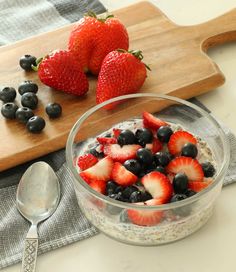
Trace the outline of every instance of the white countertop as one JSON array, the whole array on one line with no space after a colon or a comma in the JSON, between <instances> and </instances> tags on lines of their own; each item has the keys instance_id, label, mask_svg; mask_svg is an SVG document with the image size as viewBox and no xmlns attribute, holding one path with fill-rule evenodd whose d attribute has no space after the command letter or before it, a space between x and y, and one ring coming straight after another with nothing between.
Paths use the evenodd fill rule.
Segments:
<instances>
[{"instance_id":1,"label":"white countertop","mask_svg":"<svg viewBox=\"0 0 236 272\"><path fill-rule=\"evenodd\" d=\"M37 271L50 272L54 271L87 272L93 271L100 272L141 272L145 271L172 272L236 272L235 252L236 238L236 207L235 203L236 187L236 183L223 189L222 193L217 202L214 214L206 225L196 233L180 241L167 245L156 247L136 247L123 244L112 240L101 234L96 236L50 252L38 257L37 266ZM226 76L226 82L224 86L210 93L203 95L199 98L214 114L226 124L236 133L236 109L235 105L236 101L236 42L209 50L209 55L218 65ZM231 9L236 7L236 0L153 0L152 2L158 6L168 17L178 24L187 25L199 23L213 18ZM116 9L139 1L132 0L102 0L101 2L110 10ZM20 271L20 264L2 269L3 272L16 272Z\"/></svg>"}]
</instances>

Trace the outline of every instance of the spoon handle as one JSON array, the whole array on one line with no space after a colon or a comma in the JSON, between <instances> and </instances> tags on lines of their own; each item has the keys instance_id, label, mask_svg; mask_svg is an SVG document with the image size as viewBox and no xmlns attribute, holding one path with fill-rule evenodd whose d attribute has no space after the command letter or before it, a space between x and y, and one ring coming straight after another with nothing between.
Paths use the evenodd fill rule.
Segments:
<instances>
[{"instance_id":1,"label":"spoon handle","mask_svg":"<svg viewBox=\"0 0 236 272\"><path fill-rule=\"evenodd\" d=\"M21 272L34 272L35 270L37 255L38 246L38 242L37 225L31 225L26 237L24 250L22 263Z\"/></svg>"}]
</instances>

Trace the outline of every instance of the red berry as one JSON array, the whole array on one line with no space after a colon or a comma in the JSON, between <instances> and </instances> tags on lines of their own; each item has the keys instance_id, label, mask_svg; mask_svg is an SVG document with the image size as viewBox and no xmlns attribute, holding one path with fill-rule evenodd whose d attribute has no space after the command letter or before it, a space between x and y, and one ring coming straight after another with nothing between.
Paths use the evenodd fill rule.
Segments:
<instances>
[{"instance_id":1,"label":"red berry","mask_svg":"<svg viewBox=\"0 0 236 272\"><path fill-rule=\"evenodd\" d=\"M149 144L146 144L145 148L146 148L152 151L153 155L154 154L160 151L161 149L162 151L163 146L161 142L156 138L153 138L153 142Z\"/></svg>"},{"instance_id":2,"label":"red berry","mask_svg":"<svg viewBox=\"0 0 236 272\"><path fill-rule=\"evenodd\" d=\"M119 138L118 137L120 134L122 130L121 129L113 128L113 134L115 138Z\"/></svg>"},{"instance_id":3,"label":"red berry","mask_svg":"<svg viewBox=\"0 0 236 272\"><path fill-rule=\"evenodd\" d=\"M134 184L137 180L138 179L137 176L132 173L125 168L121 163L117 162L115 162L113 167L112 174L112 179L117 183L122 186L129 186Z\"/></svg>"},{"instance_id":4,"label":"red berry","mask_svg":"<svg viewBox=\"0 0 236 272\"><path fill-rule=\"evenodd\" d=\"M98 78L96 93L96 99L97 103L101 103L109 99L122 95L134 93L138 92L142 86L147 76L145 64L141 60L141 51L135 53L137 54L128 52L112 51L104 58ZM117 102L106 106L105 109L113 109Z\"/></svg>"},{"instance_id":5,"label":"red berry","mask_svg":"<svg viewBox=\"0 0 236 272\"><path fill-rule=\"evenodd\" d=\"M204 178L204 181L192 181L188 183L188 188L196 192L199 192L206 188L211 184L213 180L211 179L207 179L205 180Z\"/></svg>"},{"instance_id":6,"label":"red berry","mask_svg":"<svg viewBox=\"0 0 236 272\"><path fill-rule=\"evenodd\" d=\"M88 81L84 73L78 63L74 60L73 56L70 52L63 50L57 50L48 55L43 59L39 65L38 70L38 75L42 83L48 86L58 90L63 91L67 93L76 95L80 96L85 94L88 90Z\"/></svg>"},{"instance_id":7,"label":"red berry","mask_svg":"<svg viewBox=\"0 0 236 272\"><path fill-rule=\"evenodd\" d=\"M157 199L163 203L167 203L170 199L173 193L173 189L171 184L168 178L163 174L159 172L154 171L144 176L141 181L146 190L151 194L153 198Z\"/></svg>"},{"instance_id":8,"label":"red berry","mask_svg":"<svg viewBox=\"0 0 236 272\"><path fill-rule=\"evenodd\" d=\"M93 166L81 172L80 171L80 176L88 183L90 183L95 180L100 180L107 181L111 178L111 174L113 166L113 160L109 157L105 157L99 161Z\"/></svg>"},{"instance_id":9,"label":"red berry","mask_svg":"<svg viewBox=\"0 0 236 272\"><path fill-rule=\"evenodd\" d=\"M109 144L113 144L117 143L117 139L116 138L106 137L97 137L97 141L102 145Z\"/></svg>"},{"instance_id":10,"label":"red berry","mask_svg":"<svg viewBox=\"0 0 236 272\"><path fill-rule=\"evenodd\" d=\"M95 190L96 191L102 194L105 194L106 188L106 182L103 180L93 180L93 182L92 180L90 184L89 182L89 186Z\"/></svg>"},{"instance_id":11,"label":"red berry","mask_svg":"<svg viewBox=\"0 0 236 272\"><path fill-rule=\"evenodd\" d=\"M97 163L98 161L98 159L94 156L91 154L87 154L80 156L78 159L78 165L82 171L87 169L91 167Z\"/></svg>"},{"instance_id":12,"label":"red berry","mask_svg":"<svg viewBox=\"0 0 236 272\"><path fill-rule=\"evenodd\" d=\"M167 172L169 172L174 174L181 173L185 173L190 181L199 181L201 182L203 180L204 174L201 166L197 160L189 157L177 157L171 161L166 168Z\"/></svg>"},{"instance_id":13,"label":"red berry","mask_svg":"<svg viewBox=\"0 0 236 272\"><path fill-rule=\"evenodd\" d=\"M168 143L168 147L169 151L172 155L178 155L180 154L183 147L186 143L191 143L196 145L197 143L197 141L195 137L190 133L186 131L178 131L174 133L173 133L170 138Z\"/></svg>"},{"instance_id":14,"label":"red berry","mask_svg":"<svg viewBox=\"0 0 236 272\"><path fill-rule=\"evenodd\" d=\"M136 158L136 152L141 146L133 144L134 145L124 145L122 148L120 145L116 144L109 144L104 146L104 150L103 151L105 155L110 157L115 161L121 162L122 163L129 159L133 159Z\"/></svg>"},{"instance_id":15,"label":"red berry","mask_svg":"<svg viewBox=\"0 0 236 272\"><path fill-rule=\"evenodd\" d=\"M163 212L161 211L157 211L153 210L153 211L144 210L140 210L129 209L127 212L128 217L131 222L137 225L144 226L153 226L158 224L161 220L163 216ZM163 204L160 200L156 199L153 199L149 200L144 203L138 203L138 205L154 206L158 205Z\"/></svg>"},{"instance_id":16,"label":"red berry","mask_svg":"<svg viewBox=\"0 0 236 272\"><path fill-rule=\"evenodd\" d=\"M89 71L96 75L99 73L103 60L109 52L120 48L128 50L129 44L129 40L127 31L123 24L116 18L112 18L110 16L105 19L98 19L94 13L83 18L76 23L70 34L68 46L69 50L73 53L76 59L81 65L85 72Z\"/></svg>"},{"instance_id":17,"label":"red berry","mask_svg":"<svg viewBox=\"0 0 236 272\"><path fill-rule=\"evenodd\" d=\"M145 111L144 111L142 115L143 115L143 123L144 127L149 128L155 130L159 129L162 126L167 126L168 124L162 120L156 117L150 113L149 113Z\"/></svg>"}]
</instances>

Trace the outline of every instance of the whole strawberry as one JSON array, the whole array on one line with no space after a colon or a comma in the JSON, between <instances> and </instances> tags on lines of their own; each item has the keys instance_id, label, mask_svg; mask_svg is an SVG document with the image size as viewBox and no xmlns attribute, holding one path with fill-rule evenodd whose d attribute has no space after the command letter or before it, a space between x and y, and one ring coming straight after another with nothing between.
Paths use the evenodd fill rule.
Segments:
<instances>
[{"instance_id":1,"label":"whole strawberry","mask_svg":"<svg viewBox=\"0 0 236 272\"><path fill-rule=\"evenodd\" d=\"M142 62L143 56L141 51L133 51L117 50L109 53L105 58L102 65L98 78L96 93L96 99L97 103L101 103L111 98L123 95L134 93L139 91L143 84L146 78L147 74L147 66ZM114 104L105 107L108 108L113 108Z\"/></svg>"},{"instance_id":2,"label":"whole strawberry","mask_svg":"<svg viewBox=\"0 0 236 272\"><path fill-rule=\"evenodd\" d=\"M101 19L97 18L96 14L90 12L75 25L70 35L68 45L68 49L74 54L76 58L82 66L85 72L89 71L95 75L99 73L102 62L106 55L110 52L119 48L123 49L128 50L129 44L129 40L127 31L123 24L116 18L113 18L113 15L108 15L105 19Z\"/></svg>"},{"instance_id":3,"label":"whole strawberry","mask_svg":"<svg viewBox=\"0 0 236 272\"><path fill-rule=\"evenodd\" d=\"M48 86L58 90L64 91L64 92L80 96L85 94L88 90L88 81L84 73L81 68L78 64L74 59L72 54L65 50L57 50L48 55L44 58L41 61L38 65L36 69L38 71L38 75L42 83Z\"/></svg>"}]
</instances>

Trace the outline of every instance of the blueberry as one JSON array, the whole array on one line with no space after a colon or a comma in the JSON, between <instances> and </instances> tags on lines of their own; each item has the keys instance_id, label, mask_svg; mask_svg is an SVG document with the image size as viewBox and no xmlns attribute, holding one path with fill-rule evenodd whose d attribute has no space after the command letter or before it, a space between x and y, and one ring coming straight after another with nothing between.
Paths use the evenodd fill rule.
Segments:
<instances>
[{"instance_id":1,"label":"blueberry","mask_svg":"<svg viewBox=\"0 0 236 272\"><path fill-rule=\"evenodd\" d=\"M30 71L32 70L31 65L37 66L36 65L36 57L29 55L25 55L21 57L19 61L19 65L22 66L20 67L26 71Z\"/></svg>"},{"instance_id":2,"label":"blueberry","mask_svg":"<svg viewBox=\"0 0 236 272\"><path fill-rule=\"evenodd\" d=\"M139 161L141 163L145 165L150 165L153 161L153 156L152 152L148 149L144 148L139 148L141 149L138 149L136 153L137 157L137 158Z\"/></svg>"},{"instance_id":3,"label":"blueberry","mask_svg":"<svg viewBox=\"0 0 236 272\"><path fill-rule=\"evenodd\" d=\"M34 110L35 109L37 108L38 103L38 99L36 95L36 94L29 92L24 94L23 94L21 98L21 103L23 107L27 107Z\"/></svg>"},{"instance_id":4,"label":"blueberry","mask_svg":"<svg viewBox=\"0 0 236 272\"><path fill-rule=\"evenodd\" d=\"M60 104L56 103L50 103L48 104L47 104L46 108L46 112L50 118L56 118L60 117L62 112L62 108Z\"/></svg>"},{"instance_id":5,"label":"blueberry","mask_svg":"<svg viewBox=\"0 0 236 272\"><path fill-rule=\"evenodd\" d=\"M176 208L172 210L174 214L180 216L184 216L182 217L189 215L191 211L191 210L190 206L184 206L182 207ZM183 200L187 198L188 197L184 194L177 194L173 195L170 201L171 203L176 202L182 201Z\"/></svg>"},{"instance_id":6,"label":"blueberry","mask_svg":"<svg viewBox=\"0 0 236 272\"><path fill-rule=\"evenodd\" d=\"M104 157L104 153L103 152L99 152L97 151L97 147L98 146L94 147L90 149L89 149L88 153L89 153L93 155L98 158L103 158Z\"/></svg>"},{"instance_id":7,"label":"blueberry","mask_svg":"<svg viewBox=\"0 0 236 272\"><path fill-rule=\"evenodd\" d=\"M16 116L16 112L18 108L19 107L15 104L11 102L4 104L1 109L1 113L5 118L10 119L14 119Z\"/></svg>"},{"instance_id":8,"label":"blueberry","mask_svg":"<svg viewBox=\"0 0 236 272\"><path fill-rule=\"evenodd\" d=\"M38 85L29 80L23 82L19 85L18 90L19 94L22 95L23 95L24 93L31 92L36 94L38 90Z\"/></svg>"},{"instance_id":9,"label":"blueberry","mask_svg":"<svg viewBox=\"0 0 236 272\"><path fill-rule=\"evenodd\" d=\"M170 137L173 133L172 129L168 126L162 126L158 129L157 134L157 136L160 141L166 143L168 143L170 138Z\"/></svg>"},{"instance_id":10,"label":"blueberry","mask_svg":"<svg viewBox=\"0 0 236 272\"><path fill-rule=\"evenodd\" d=\"M29 132L36 133L37 133L41 132L44 128L46 124L44 119L42 117L38 116L34 116L32 117L27 121L26 126Z\"/></svg>"},{"instance_id":11,"label":"blueberry","mask_svg":"<svg viewBox=\"0 0 236 272\"><path fill-rule=\"evenodd\" d=\"M142 202L142 195L141 191L136 191L131 194L129 199L131 203L132 203Z\"/></svg>"},{"instance_id":12,"label":"blueberry","mask_svg":"<svg viewBox=\"0 0 236 272\"><path fill-rule=\"evenodd\" d=\"M27 122L30 118L34 116L34 115L33 111L30 108L24 107L20 108L18 108L16 112L16 119L23 123L27 123Z\"/></svg>"},{"instance_id":13,"label":"blueberry","mask_svg":"<svg viewBox=\"0 0 236 272\"><path fill-rule=\"evenodd\" d=\"M153 198L151 194L146 191L142 192L141 191L142 202L144 202Z\"/></svg>"},{"instance_id":14,"label":"blueberry","mask_svg":"<svg viewBox=\"0 0 236 272\"><path fill-rule=\"evenodd\" d=\"M131 130L122 130L120 134L117 139L118 144L121 146L125 145L134 144L136 143L136 138L134 134Z\"/></svg>"},{"instance_id":15,"label":"blueberry","mask_svg":"<svg viewBox=\"0 0 236 272\"><path fill-rule=\"evenodd\" d=\"M156 170L152 168L148 169L146 169L145 174L151 173L152 172Z\"/></svg>"},{"instance_id":16,"label":"blueberry","mask_svg":"<svg viewBox=\"0 0 236 272\"><path fill-rule=\"evenodd\" d=\"M160 166L158 166L153 170L159 172L163 174L166 174L164 167Z\"/></svg>"},{"instance_id":17,"label":"blueberry","mask_svg":"<svg viewBox=\"0 0 236 272\"><path fill-rule=\"evenodd\" d=\"M110 195L113 194L118 193L117 187L118 189L119 185L113 181L108 181L106 184L106 195Z\"/></svg>"},{"instance_id":18,"label":"blueberry","mask_svg":"<svg viewBox=\"0 0 236 272\"><path fill-rule=\"evenodd\" d=\"M143 164L142 168L147 172L145 173L153 171L154 169L155 171L156 166L157 166L154 160L153 160L151 164Z\"/></svg>"},{"instance_id":19,"label":"blueberry","mask_svg":"<svg viewBox=\"0 0 236 272\"><path fill-rule=\"evenodd\" d=\"M140 172L138 176L140 178L141 178L146 175L146 170L145 172L144 170ZM152 170L151 171L152 173Z\"/></svg>"},{"instance_id":20,"label":"blueberry","mask_svg":"<svg viewBox=\"0 0 236 272\"><path fill-rule=\"evenodd\" d=\"M106 195L116 194L123 191L123 187L120 186L120 185L113 181L108 181L106 185Z\"/></svg>"},{"instance_id":21,"label":"blueberry","mask_svg":"<svg viewBox=\"0 0 236 272\"><path fill-rule=\"evenodd\" d=\"M170 201L172 203L173 202L177 202L185 199L188 197L184 194L176 194L174 195L173 195Z\"/></svg>"},{"instance_id":22,"label":"blueberry","mask_svg":"<svg viewBox=\"0 0 236 272\"><path fill-rule=\"evenodd\" d=\"M186 143L183 147L181 151L181 156L191 157L192 158L196 158L196 157L198 153L198 151L196 145L195 145L191 143Z\"/></svg>"},{"instance_id":23,"label":"blueberry","mask_svg":"<svg viewBox=\"0 0 236 272\"><path fill-rule=\"evenodd\" d=\"M187 191L188 187L188 177L183 173L177 173L174 178L173 181L173 188L175 192L175 193L179 194L183 194Z\"/></svg>"},{"instance_id":24,"label":"blueberry","mask_svg":"<svg viewBox=\"0 0 236 272\"><path fill-rule=\"evenodd\" d=\"M164 167L168 165L171 159L171 155L167 152L159 152L154 155L154 160L158 166L162 166Z\"/></svg>"},{"instance_id":25,"label":"blueberry","mask_svg":"<svg viewBox=\"0 0 236 272\"><path fill-rule=\"evenodd\" d=\"M185 193L186 196L189 197L190 197L196 194L196 192L190 189L188 189Z\"/></svg>"},{"instance_id":26,"label":"blueberry","mask_svg":"<svg viewBox=\"0 0 236 272\"><path fill-rule=\"evenodd\" d=\"M109 195L109 197L115 200L116 200L120 201L125 202L125 200L122 195L122 192L118 192L120 193L114 194Z\"/></svg>"},{"instance_id":27,"label":"blueberry","mask_svg":"<svg viewBox=\"0 0 236 272\"><path fill-rule=\"evenodd\" d=\"M205 177L213 177L216 171L213 165L209 162L205 162L201 164L204 174Z\"/></svg>"},{"instance_id":28,"label":"blueberry","mask_svg":"<svg viewBox=\"0 0 236 272\"><path fill-rule=\"evenodd\" d=\"M151 143L153 138L153 136L152 131L146 128L140 128L142 129L138 129L135 134L136 140L137 138L137 143L143 147L146 147L144 146L148 143Z\"/></svg>"},{"instance_id":29,"label":"blueberry","mask_svg":"<svg viewBox=\"0 0 236 272\"><path fill-rule=\"evenodd\" d=\"M118 185L115 191L115 193L123 192L123 188L124 189L122 186Z\"/></svg>"},{"instance_id":30,"label":"blueberry","mask_svg":"<svg viewBox=\"0 0 236 272\"><path fill-rule=\"evenodd\" d=\"M155 162L153 160L151 164L144 164L143 167L146 174L151 172L155 171L155 170L157 166Z\"/></svg>"},{"instance_id":31,"label":"blueberry","mask_svg":"<svg viewBox=\"0 0 236 272\"><path fill-rule=\"evenodd\" d=\"M126 160L124 163L124 167L129 171L133 173L134 175L138 175L139 174L141 170L141 166L139 162L138 161L134 159L129 159L131 160Z\"/></svg>"},{"instance_id":32,"label":"blueberry","mask_svg":"<svg viewBox=\"0 0 236 272\"><path fill-rule=\"evenodd\" d=\"M134 192L139 191L139 189L137 187L133 186L128 186L123 190L122 194L125 199L130 199L131 194Z\"/></svg>"},{"instance_id":33,"label":"blueberry","mask_svg":"<svg viewBox=\"0 0 236 272\"><path fill-rule=\"evenodd\" d=\"M13 102L15 100L16 96L16 90L12 87L6 87L1 90L0 91L0 101L1 99L4 103Z\"/></svg>"}]
</instances>

